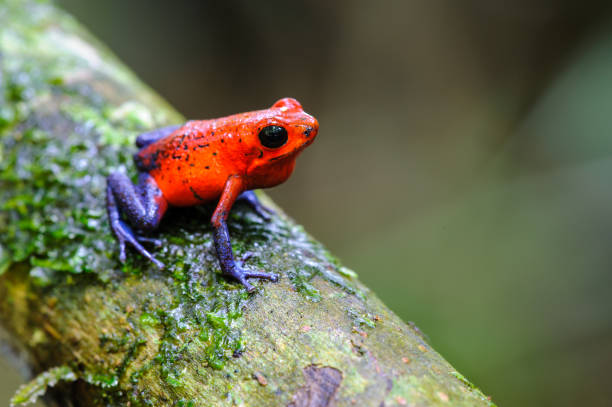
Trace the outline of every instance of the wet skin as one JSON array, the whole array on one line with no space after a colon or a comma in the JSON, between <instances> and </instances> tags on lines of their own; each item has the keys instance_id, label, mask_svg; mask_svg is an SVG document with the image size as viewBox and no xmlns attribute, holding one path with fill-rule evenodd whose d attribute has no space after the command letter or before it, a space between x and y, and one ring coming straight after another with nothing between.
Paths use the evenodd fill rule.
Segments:
<instances>
[{"instance_id":1,"label":"wet skin","mask_svg":"<svg viewBox=\"0 0 612 407\"><path fill-rule=\"evenodd\" d=\"M126 243L161 268L163 264L141 245L142 241L160 245L159 241L141 235L157 228L168 206L189 206L212 202L218 202L211 219L214 230L215 248L223 273L236 279L250 292L255 288L246 279L260 278L278 281L275 274L246 270L234 259L226 221L233 204L238 200L244 201L262 218L268 220L272 211L262 206L252 189L273 187L287 180L294 168L296 159L302 150L313 142L318 132L318 121L304 111L298 101L284 97L268 109L239 114L217 119L188 122L181 126L171 126L140 135L135 142L140 149L133 157L139 173L137 186L125 174L116 172L107 177L107 207L111 228L119 243L119 260L125 262Z\"/></svg>"}]
</instances>

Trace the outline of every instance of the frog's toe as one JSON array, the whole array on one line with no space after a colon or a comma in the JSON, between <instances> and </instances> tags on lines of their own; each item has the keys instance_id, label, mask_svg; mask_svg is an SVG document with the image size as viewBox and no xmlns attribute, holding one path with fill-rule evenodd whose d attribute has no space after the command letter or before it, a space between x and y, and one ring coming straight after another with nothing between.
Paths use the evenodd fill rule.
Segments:
<instances>
[{"instance_id":1,"label":"frog's toe","mask_svg":"<svg viewBox=\"0 0 612 407\"><path fill-rule=\"evenodd\" d=\"M249 283L246 279L247 278L241 278L243 279L239 279L239 281L245 288L248 293L251 293L255 291L255 287Z\"/></svg>"},{"instance_id":2,"label":"frog's toe","mask_svg":"<svg viewBox=\"0 0 612 407\"><path fill-rule=\"evenodd\" d=\"M124 240L120 240L119 243L119 261L122 263L124 263L126 259L125 246L125 242Z\"/></svg>"},{"instance_id":3,"label":"frog's toe","mask_svg":"<svg viewBox=\"0 0 612 407\"><path fill-rule=\"evenodd\" d=\"M135 240L131 243L132 245L136 251L156 265L158 268L163 269L165 266L162 262L158 260L147 250L137 241Z\"/></svg>"},{"instance_id":4,"label":"frog's toe","mask_svg":"<svg viewBox=\"0 0 612 407\"><path fill-rule=\"evenodd\" d=\"M248 278L257 278L266 279L274 282L278 282L278 275L273 273L260 272L252 271L243 268L245 262L251 258L255 257L255 253L248 251L243 254L240 260L236 262L238 271L236 274L242 277L240 278L236 277L242 282L241 278L247 279Z\"/></svg>"},{"instance_id":5,"label":"frog's toe","mask_svg":"<svg viewBox=\"0 0 612 407\"><path fill-rule=\"evenodd\" d=\"M165 268L165 264L162 262L158 260L153 256L151 256L150 260L161 270L163 270Z\"/></svg>"},{"instance_id":6,"label":"frog's toe","mask_svg":"<svg viewBox=\"0 0 612 407\"><path fill-rule=\"evenodd\" d=\"M277 274L273 273L257 272L249 271L245 271L244 274L243 274L245 278L256 278L265 279L269 280L273 282L277 282L279 278Z\"/></svg>"},{"instance_id":7,"label":"frog's toe","mask_svg":"<svg viewBox=\"0 0 612 407\"><path fill-rule=\"evenodd\" d=\"M141 241L156 243L156 240L161 246L161 242L155 239L145 238L135 235L130 227L121 221L114 229L115 234L119 243L119 262L124 263L126 259L126 252L125 247L127 243L135 249L135 250L155 264L158 268L162 269L164 268L164 264L158 260L138 242Z\"/></svg>"},{"instance_id":8,"label":"frog's toe","mask_svg":"<svg viewBox=\"0 0 612 407\"><path fill-rule=\"evenodd\" d=\"M253 252L247 251L241 257L239 262L237 262L241 264L239 265L242 265L247 261L252 258L256 256L255 255Z\"/></svg>"},{"instance_id":9,"label":"frog's toe","mask_svg":"<svg viewBox=\"0 0 612 407\"><path fill-rule=\"evenodd\" d=\"M234 270L230 275L243 285L250 294L252 292L256 289L246 280L250 278L255 278L266 279L274 282L278 282L278 277L275 273L270 273L250 271L242 268L243 267L236 266Z\"/></svg>"},{"instance_id":10,"label":"frog's toe","mask_svg":"<svg viewBox=\"0 0 612 407\"><path fill-rule=\"evenodd\" d=\"M149 243L155 246L156 247L161 247L162 245L162 241L159 239L151 238L138 235L137 234L136 239L140 242Z\"/></svg>"},{"instance_id":11,"label":"frog's toe","mask_svg":"<svg viewBox=\"0 0 612 407\"><path fill-rule=\"evenodd\" d=\"M158 260L148 251L142 246L139 243L135 242L137 243L132 245L140 254L149 260L153 263L160 269L164 269L165 267L164 263Z\"/></svg>"}]
</instances>

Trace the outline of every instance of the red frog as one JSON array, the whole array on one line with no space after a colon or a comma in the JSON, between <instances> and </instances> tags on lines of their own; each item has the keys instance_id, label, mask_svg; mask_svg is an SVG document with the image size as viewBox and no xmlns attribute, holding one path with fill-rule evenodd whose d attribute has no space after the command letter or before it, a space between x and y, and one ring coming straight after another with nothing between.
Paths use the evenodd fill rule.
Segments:
<instances>
[{"instance_id":1,"label":"red frog","mask_svg":"<svg viewBox=\"0 0 612 407\"><path fill-rule=\"evenodd\" d=\"M262 219L269 220L270 211L258 201L252 189L273 187L287 180L294 168L296 159L302 150L313 142L318 132L318 120L305 112L297 99L285 98L278 101L269 109L243 113L217 119L188 122L181 126L172 126L139 135L135 143L140 149L133 157L139 171L138 184L134 185L125 174L116 172L107 178L107 207L111 228L120 245L119 260L124 263L126 242L162 269L163 264L144 248L140 242L162 244L158 240L145 237L140 234L156 229L168 206L189 206L218 201L211 219L214 230L215 248L223 273L236 279L251 293L254 289L247 278L260 278L278 281L276 274L245 270L234 260L226 220L233 205L237 200L244 200Z\"/></svg>"}]
</instances>

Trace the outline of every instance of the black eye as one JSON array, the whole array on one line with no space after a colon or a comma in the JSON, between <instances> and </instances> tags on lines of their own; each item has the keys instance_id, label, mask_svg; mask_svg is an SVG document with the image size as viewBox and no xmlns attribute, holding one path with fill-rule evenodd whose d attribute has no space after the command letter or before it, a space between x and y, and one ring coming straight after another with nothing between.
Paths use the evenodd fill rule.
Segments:
<instances>
[{"instance_id":1,"label":"black eye","mask_svg":"<svg viewBox=\"0 0 612 407\"><path fill-rule=\"evenodd\" d=\"M282 146L286 143L288 139L288 135L286 129L280 126L275 125L271 125L265 127L260 131L258 136L262 145L268 148L278 148Z\"/></svg>"}]
</instances>

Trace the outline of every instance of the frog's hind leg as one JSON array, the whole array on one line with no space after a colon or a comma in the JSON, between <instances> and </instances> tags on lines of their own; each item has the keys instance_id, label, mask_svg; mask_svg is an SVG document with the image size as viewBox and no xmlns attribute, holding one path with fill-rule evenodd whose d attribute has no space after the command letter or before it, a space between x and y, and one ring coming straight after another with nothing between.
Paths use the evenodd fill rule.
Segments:
<instances>
[{"instance_id":1,"label":"frog's hind leg","mask_svg":"<svg viewBox=\"0 0 612 407\"><path fill-rule=\"evenodd\" d=\"M150 231L156 229L168 205L153 177L146 173L140 173L138 185L134 185L126 175L121 173L112 173L107 179L107 208L111 229L119 242L120 248L119 261L125 262L125 248L126 242L140 253L159 267L163 268L163 264L152 256L138 241L160 243L154 239L145 238L137 235L127 223L121 219L121 213L125 215L131 225L138 231Z\"/></svg>"},{"instance_id":2,"label":"frog's hind leg","mask_svg":"<svg viewBox=\"0 0 612 407\"><path fill-rule=\"evenodd\" d=\"M148 145L161 139L168 136L181 127L181 125L174 125L165 127L141 134L136 138L136 147L141 148L148 146Z\"/></svg>"}]
</instances>

